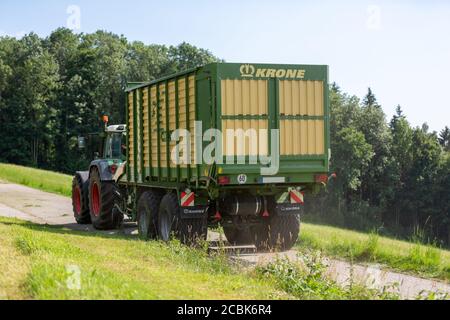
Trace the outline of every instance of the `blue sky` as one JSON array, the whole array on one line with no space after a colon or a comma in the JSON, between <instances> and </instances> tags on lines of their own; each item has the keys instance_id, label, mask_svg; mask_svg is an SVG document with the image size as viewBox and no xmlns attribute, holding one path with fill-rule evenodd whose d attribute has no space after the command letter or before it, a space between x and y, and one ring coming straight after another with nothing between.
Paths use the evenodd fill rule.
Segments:
<instances>
[{"instance_id":1,"label":"blue sky","mask_svg":"<svg viewBox=\"0 0 450 320\"><path fill-rule=\"evenodd\" d=\"M101 29L124 35L131 40L139 40L146 43L175 44L185 41L210 50L216 55L230 62L255 62L309 64L326 64L330 66L331 80L336 82L346 91L361 97L371 86L389 118L393 115L396 105L401 104L411 124L419 125L426 121L432 130L440 130L446 125L450 125L450 102L448 95L450 68L450 1L306 1L226 0L157 1L55 0L1 0L0 5L0 35L20 36L33 31L44 37L57 27L66 26L71 14L66 13L70 4L80 7L80 32L91 32Z\"/></svg>"}]
</instances>

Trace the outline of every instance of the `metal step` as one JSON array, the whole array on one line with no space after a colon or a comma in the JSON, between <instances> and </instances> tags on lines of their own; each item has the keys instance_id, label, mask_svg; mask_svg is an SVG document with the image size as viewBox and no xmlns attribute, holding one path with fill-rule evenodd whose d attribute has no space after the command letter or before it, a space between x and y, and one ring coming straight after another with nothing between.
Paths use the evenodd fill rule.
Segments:
<instances>
[{"instance_id":1,"label":"metal step","mask_svg":"<svg viewBox=\"0 0 450 320\"><path fill-rule=\"evenodd\" d=\"M228 245L213 245L208 248L208 252L209 254L216 253L220 253L230 255L250 254L254 254L257 253L257 248L253 245L233 246L226 244Z\"/></svg>"}]
</instances>

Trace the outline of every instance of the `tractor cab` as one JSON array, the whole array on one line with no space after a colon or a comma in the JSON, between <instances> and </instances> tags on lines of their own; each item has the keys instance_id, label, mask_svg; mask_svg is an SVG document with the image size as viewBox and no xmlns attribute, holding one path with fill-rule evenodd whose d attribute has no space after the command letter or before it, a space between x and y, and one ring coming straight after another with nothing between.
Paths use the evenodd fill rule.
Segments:
<instances>
[{"instance_id":1,"label":"tractor cab","mask_svg":"<svg viewBox=\"0 0 450 320\"><path fill-rule=\"evenodd\" d=\"M107 127L105 131L106 131L106 135L104 143L103 152L103 158L110 160L120 160L121 162L126 160L127 145L126 144L126 125L113 125Z\"/></svg>"}]
</instances>

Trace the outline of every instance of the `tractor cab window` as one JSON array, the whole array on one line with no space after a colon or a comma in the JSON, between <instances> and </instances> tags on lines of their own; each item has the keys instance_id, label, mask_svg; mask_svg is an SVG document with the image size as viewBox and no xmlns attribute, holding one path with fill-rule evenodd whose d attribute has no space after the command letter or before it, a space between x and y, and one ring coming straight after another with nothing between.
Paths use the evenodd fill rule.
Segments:
<instances>
[{"instance_id":1,"label":"tractor cab window","mask_svg":"<svg viewBox=\"0 0 450 320\"><path fill-rule=\"evenodd\" d=\"M122 147L122 133L112 133L107 136L105 144L105 149L104 158L109 159L121 159L123 158Z\"/></svg>"}]
</instances>

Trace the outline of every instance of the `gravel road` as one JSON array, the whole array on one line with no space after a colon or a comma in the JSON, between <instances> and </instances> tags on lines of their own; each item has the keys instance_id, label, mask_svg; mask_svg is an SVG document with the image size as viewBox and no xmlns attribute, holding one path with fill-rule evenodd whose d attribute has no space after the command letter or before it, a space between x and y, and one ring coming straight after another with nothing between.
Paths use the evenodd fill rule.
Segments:
<instances>
[{"instance_id":1,"label":"gravel road","mask_svg":"<svg viewBox=\"0 0 450 320\"><path fill-rule=\"evenodd\" d=\"M0 216L17 218L39 224L53 225L80 231L93 232L93 228L89 226L79 226L74 221L72 211L71 199L69 198L40 191L19 185L11 184L0 181ZM354 282L362 283L370 287L379 289L393 286L403 299L414 299L422 292L437 292L450 294L450 285L446 283L385 270L378 265L352 265L348 262L331 259L325 259L328 276L343 285L348 283L351 276ZM231 258L245 265L252 266L269 262L279 258L285 258L295 261L299 259L295 250L277 254L271 253L229 254ZM136 225L127 221L121 230L103 232L110 234L126 234L132 236L137 234ZM210 240L217 240L218 234L211 233Z\"/></svg>"}]
</instances>

